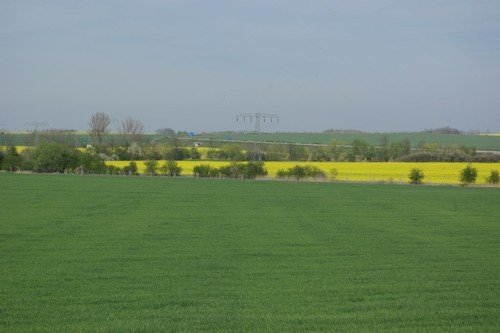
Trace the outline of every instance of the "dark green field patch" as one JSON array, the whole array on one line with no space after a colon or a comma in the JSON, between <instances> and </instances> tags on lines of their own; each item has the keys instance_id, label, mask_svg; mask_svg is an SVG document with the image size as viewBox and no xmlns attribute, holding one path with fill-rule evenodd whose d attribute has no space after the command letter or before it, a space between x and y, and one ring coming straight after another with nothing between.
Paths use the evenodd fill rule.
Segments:
<instances>
[{"instance_id":1,"label":"dark green field patch","mask_svg":"<svg viewBox=\"0 0 500 333\"><path fill-rule=\"evenodd\" d=\"M135 177L64 176L0 174L0 331L110 331L203 330L226 331L257 330L445 330L498 331L500 304L500 191L489 188L425 187L378 185L242 181Z\"/></svg>"},{"instance_id":2,"label":"dark green field patch","mask_svg":"<svg viewBox=\"0 0 500 333\"><path fill-rule=\"evenodd\" d=\"M401 142L408 139L412 147L417 147L422 143L436 143L443 147L453 147L458 148L459 146L472 147L481 150L500 150L500 136L453 134L423 133L327 133L276 132L278 133L261 133L258 138L265 142L278 142L295 143L318 144L328 144L333 140L346 144L351 144L357 139L361 139L374 146L379 146L385 137L388 143ZM200 135L200 138L219 140L225 140L229 137L233 140L252 141L257 139L256 135L252 133L239 133L227 132L225 133L209 133Z\"/></svg>"}]
</instances>

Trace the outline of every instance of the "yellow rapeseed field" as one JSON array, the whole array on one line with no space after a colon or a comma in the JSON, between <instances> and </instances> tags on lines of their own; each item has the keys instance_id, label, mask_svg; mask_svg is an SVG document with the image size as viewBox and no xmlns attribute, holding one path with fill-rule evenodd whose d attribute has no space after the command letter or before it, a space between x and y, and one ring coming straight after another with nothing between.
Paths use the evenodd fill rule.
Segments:
<instances>
[{"instance_id":1,"label":"yellow rapeseed field","mask_svg":"<svg viewBox=\"0 0 500 333\"><path fill-rule=\"evenodd\" d=\"M277 170L290 168L297 164L302 165L311 165L316 166L322 170L330 177L332 169L336 169L338 173L336 179L343 181L394 182L397 183L404 182L408 182L408 174L412 168L417 168L422 169L425 176L423 183L458 184L460 171L467 166L467 163L448 163L444 162L428 163L382 162L299 162L288 161L284 162L266 162L265 167L268 171L270 177L275 177ZM177 161L178 165L182 168L182 175L192 175L194 167L201 164L208 164L216 168L224 165L228 165L230 162L220 161ZM478 169L478 173L477 184L484 184L491 170L499 170L500 164L494 163L474 163L473 166ZM121 167L128 165L130 161L109 161L105 164ZM145 169L143 161L137 161L139 172L143 173ZM166 161L159 161L158 166L160 166Z\"/></svg>"}]
</instances>

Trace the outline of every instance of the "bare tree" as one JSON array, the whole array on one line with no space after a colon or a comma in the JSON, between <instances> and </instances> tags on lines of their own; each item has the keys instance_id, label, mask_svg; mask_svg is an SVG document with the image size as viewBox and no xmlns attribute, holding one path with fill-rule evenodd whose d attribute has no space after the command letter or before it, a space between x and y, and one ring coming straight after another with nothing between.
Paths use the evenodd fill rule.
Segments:
<instances>
[{"instance_id":1,"label":"bare tree","mask_svg":"<svg viewBox=\"0 0 500 333\"><path fill-rule=\"evenodd\" d=\"M106 134L109 133L110 118L108 114L103 112L97 112L92 115L88 123L89 127L90 127L88 131L93 141L94 145L100 146L101 145Z\"/></svg>"},{"instance_id":2,"label":"bare tree","mask_svg":"<svg viewBox=\"0 0 500 333\"><path fill-rule=\"evenodd\" d=\"M132 117L127 117L120 123L119 130L120 135L122 136L126 144L130 144L131 142L135 142L139 141L140 137L144 131L144 127L140 120L131 118Z\"/></svg>"}]
</instances>

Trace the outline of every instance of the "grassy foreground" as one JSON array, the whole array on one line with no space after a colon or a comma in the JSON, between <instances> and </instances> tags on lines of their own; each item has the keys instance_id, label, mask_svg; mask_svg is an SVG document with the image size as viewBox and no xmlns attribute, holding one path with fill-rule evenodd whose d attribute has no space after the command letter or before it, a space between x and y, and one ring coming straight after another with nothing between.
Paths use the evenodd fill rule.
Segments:
<instances>
[{"instance_id":1,"label":"grassy foreground","mask_svg":"<svg viewBox=\"0 0 500 333\"><path fill-rule=\"evenodd\" d=\"M181 179L141 177L69 176L0 174L0 331L107 331L204 330L227 331L256 330L444 330L498 331L500 327L500 190L489 188L426 187L380 185Z\"/></svg>"}]
</instances>

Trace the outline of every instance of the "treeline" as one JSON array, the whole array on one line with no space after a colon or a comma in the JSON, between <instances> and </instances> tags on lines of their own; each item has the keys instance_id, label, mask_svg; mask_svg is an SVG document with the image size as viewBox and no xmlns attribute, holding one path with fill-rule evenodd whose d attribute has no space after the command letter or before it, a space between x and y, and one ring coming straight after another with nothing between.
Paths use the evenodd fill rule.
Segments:
<instances>
[{"instance_id":1,"label":"treeline","mask_svg":"<svg viewBox=\"0 0 500 333\"><path fill-rule=\"evenodd\" d=\"M4 151L0 151L0 170L13 171L31 171L43 173L87 173L92 174L107 173L108 169L102 157L93 152L83 152L79 150L57 142L50 143L41 143L38 147L28 148L19 153L15 147L9 147Z\"/></svg>"},{"instance_id":2,"label":"treeline","mask_svg":"<svg viewBox=\"0 0 500 333\"><path fill-rule=\"evenodd\" d=\"M416 162L500 162L500 155L477 152L474 148L463 147L441 147L436 143L422 143L416 148L412 148L408 139L397 142L389 142L388 136L384 135L380 137L380 144L374 146L361 139L356 139L350 145L336 140L325 146L276 143L245 143L239 144L225 143L221 144L210 141L203 142L207 149L202 152L195 147L184 147L181 142L194 144L195 140L189 141L190 134L185 132L177 132L170 128L159 129L154 136L144 134L144 127L140 120L128 117L119 121L116 135L110 135L112 121L109 115L101 111L90 116L87 138L91 138L91 144L83 146L89 148L88 153L103 160L199 160L244 161L323 161L346 162L374 161L381 162L393 161ZM35 130L29 136L30 146L36 147L28 150L23 158L27 167L34 158L28 155L39 147L55 143L67 147L83 147L74 131L56 130L39 131ZM458 130L450 127L428 130L434 133L455 134ZM0 145L14 145L10 136L0 132ZM20 158L7 152L5 159L15 161ZM357 132L354 130L344 130L344 132ZM34 164L32 168L39 167Z\"/></svg>"},{"instance_id":3,"label":"treeline","mask_svg":"<svg viewBox=\"0 0 500 333\"><path fill-rule=\"evenodd\" d=\"M268 161L323 161L346 162L361 162L365 161L380 162L396 161L405 162L483 162L492 163L500 161L500 155L489 153L479 153L474 148L470 148L463 146L455 148L449 147L443 148L435 143L422 143L416 148L411 148L409 140L389 143L385 140L378 146L374 146L361 139L355 139L351 145L346 145L337 141L332 141L328 146L313 146L282 144L271 144L263 146L260 159ZM233 146L233 156L239 156L235 152L236 150ZM252 158L252 153L247 154L247 158Z\"/></svg>"},{"instance_id":4,"label":"treeline","mask_svg":"<svg viewBox=\"0 0 500 333\"><path fill-rule=\"evenodd\" d=\"M131 161L122 168L112 165L106 165L106 159L103 153L98 153L92 149L87 149L84 151L56 142L50 143L43 143L36 147L28 148L19 153L15 147L8 147L4 151L0 151L0 170L15 172L24 171L28 171L40 173L91 174L134 175L139 175L137 164L135 161ZM167 176L180 176L181 170L175 161L167 161L162 165L158 165L158 161L154 160L145 161L146 173L153 174L161 174Z\"/></svg>"}]
</instances>

